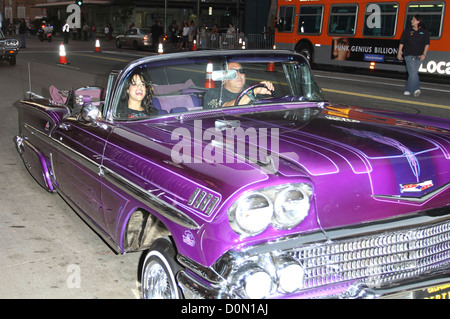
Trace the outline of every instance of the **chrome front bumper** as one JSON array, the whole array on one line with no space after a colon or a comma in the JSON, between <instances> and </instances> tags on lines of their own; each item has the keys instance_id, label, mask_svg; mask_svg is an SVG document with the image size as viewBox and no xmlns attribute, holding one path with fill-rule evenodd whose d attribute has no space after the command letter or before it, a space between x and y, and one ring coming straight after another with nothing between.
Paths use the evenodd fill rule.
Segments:
<instances>
[{"instance_id":1,"label":"chrome front bumper","mask_svg":"<svg viewBox=\"0 0 450 319\"><path fill-rule=\"evenodd\" d=\"M438 287L444 287L447 292L450 288L450 272L433 278L418 282L410 283L388 288L370 288L362 284L357 283L350 285L346 291L342 293L325 296L316 296L316 298L345 299L421 299L420 292L427 289L430 290L430 296L426 299L450 299L450 293L444 292L442 294ZM186 299L233 299L225 288L218 285L209 285L181 270L177 276L178 283ZM297 296L286 296L286 298L294 298ZM433 290L437 291L433 296Z\"/></svg>"},{"instance_id":2,"label":"chrome front bumper","mask_svg":"<svg viewBox=\"0 0 450 319\"><path fill-rule=\"evenodd\" d=\"M178 275L180 286L186 296L194 298L246 298L243 268L264 270L272 279L273 286L263 298L390 298L414 298L417 290L450 283L450 225L449 210L445 207L438 216L420 214L413 217L401 218L371 225L363 225L358 228L352 228L350 238L348 229L330 231L325 235L318 233L295 236L256 246L246 248L240 251L229 251L219 258L217 262L210 267L204 267L183 256L178 256L178 260L188 269ZM299 288L288 291L282 289L279 264L286 259L302 267L303 274Z\"/></svg>"}]
</instances>

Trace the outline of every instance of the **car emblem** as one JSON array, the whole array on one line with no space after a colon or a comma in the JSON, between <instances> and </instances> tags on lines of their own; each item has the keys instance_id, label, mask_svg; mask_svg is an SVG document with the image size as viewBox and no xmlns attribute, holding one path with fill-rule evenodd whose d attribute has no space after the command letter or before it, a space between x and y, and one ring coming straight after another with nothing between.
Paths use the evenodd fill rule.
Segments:
<instances>
[{"instance_id":1,"label":"car emblem","mask_svg":"<svg viewBox=\"0 0 450 319\"><path fill-rule=\"evenodd\" d=\"M183 234L183 242L192 247L195 245L195 239L192 233L188 230Z\"/></svg>"},{"instance_id":2,"label":"car emblem","mask_svg":"<svg viewBox=\"0 0 450 319\"><path fill-rule=\"evenodd\" d=\"M428 180L423 182L418 183L402 184L400 184L400 190L402 193L407 192L420 192L425 190L434 186L432 180Z\"/></svg>"}]
</instances>

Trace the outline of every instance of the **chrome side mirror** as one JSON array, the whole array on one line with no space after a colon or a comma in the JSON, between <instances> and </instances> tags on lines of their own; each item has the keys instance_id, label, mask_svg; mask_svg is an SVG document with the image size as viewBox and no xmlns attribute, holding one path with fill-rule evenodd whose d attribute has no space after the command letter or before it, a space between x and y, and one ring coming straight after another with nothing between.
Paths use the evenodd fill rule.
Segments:
<instances>
[{"instance_id":1,"label":"chrome side mirror","mask_svg":"<svg viewBox=\"0 0 450 319\"><path fill-rule=\"evenodd\" d=\"M97 126L99 125L97 121L101 117L101 113L99 109L95 106L91 104L87 104L82 108L81 113L81 118L85 121L92 124L93 126Z\"/></svg>"}]
</instances>

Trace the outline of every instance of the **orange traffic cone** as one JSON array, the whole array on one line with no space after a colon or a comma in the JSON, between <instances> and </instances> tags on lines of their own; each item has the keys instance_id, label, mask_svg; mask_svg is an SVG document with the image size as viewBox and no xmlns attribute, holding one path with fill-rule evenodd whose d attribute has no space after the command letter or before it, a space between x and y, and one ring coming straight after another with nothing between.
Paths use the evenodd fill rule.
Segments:
<instances>
[{"instance_id":1,"label":"orange traffic cone","mask_svg":"<svg viewBox=\"0 0 450 319\"><path fill-rule=\"evenodd\" d=\"M204 87L207 88L215 88L215 84L213 80L212 81L212 76L213 66L211 62L210 61L207 65L206 74L206 78Z\"/></svg>"},{"instance_id":2,"label":"orange traffic cone","mask_svg":"<svg viewBox=\"0 0 450 319\"><path fill-rule=\"evenodd\" d=\"M101 52L100 43L99 39L96 39L95 46L95 51L93 52Z\"/></svg>"},{"instance_id":3,"label":"orange traffic cone","mask_svg":"<svg viewBox=\"0 0 450 319\"><path fill-rule=\"evenodd\" d=\"M60 44L59 52L60 60L59 59L59 64L68 64L67 61L65 48L63 43Z\"/></svg>"},{"instance_id":4,"label":"orange traffic cone","mask_svg":"<svg viewBox=\"0 0 450 319\"><path fill-rule=\"evenodd\" d=\"M192 51L196 51L197 49L197 43L195 39L193 41Z\"/></svg>"},{"instance_id":5,"label":"orange traffic cone","mask_svg":"<svg viewBox=\"0 0 450 319\"><path fill-rule=\"evenodd\" d=\"M158 53L159 55L163 54L163 44L161 43L159 43L158 48Z\"/></svg>"},{"instance_id":6,"label":"orange traffic cone","mask_svg":"<svg viewBox=\"0 0 450 319\"><path fill-rule=\"evenodd\" d=\"M275 70L275 66L274 62L269 62L267 66L267 69L266 70L270 72L276 71Z\"/></svg>"}]
</instances>

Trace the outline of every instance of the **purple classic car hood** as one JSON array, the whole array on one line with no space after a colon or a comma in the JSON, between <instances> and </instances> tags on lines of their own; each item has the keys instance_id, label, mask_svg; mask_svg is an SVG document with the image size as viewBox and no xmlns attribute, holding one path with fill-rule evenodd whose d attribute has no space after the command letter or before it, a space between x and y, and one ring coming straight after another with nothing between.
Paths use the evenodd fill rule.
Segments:
<instances>
[{"instance_id":1,"label":"purple classic car hood","mask_svg":"<svg viewBox=\"0 0 450 319\"><path fill-rule=\"evenodd\" d=\"M262 145L247 138L245 145L249 156L250 143L257 150L268 146L264 153L277 160L277 176L307 176L314 183L318 219L323 228L334 227L389 217L427 208L427 196L437 196L449 188L450 172L450 134L443 132L424 131L420 128L403 127L384 123L372 123L355 120L328 119L324 113L311 121L275 120L272 115L264 116L254 114L235 116L227 116L218 124L216 118L203 118L199 120L187 120L163 126L165 131L171 131L182 128L190 132L191 136L202 134L203 149L212 145L211 130L222 132L225 145L226 137L221 125L235 129L240 128L251 135L250 128L260 136L262 131L268 136ZM261 161L254 161L249 164L267 170L267 165L261 165ZM233 184L239 184L240 173L233 177ZM245 187L246 180L243 174L241 187ZM391 207L393 203L401 203L396 207ZM447 202L438 205L448 204L448 199L442 199ZM225 176L216 171L218 176ZM348 197L348 201L341 200ZM416 209L412 206L421 206ZM240 152L235 148L235 153ZM387 209L388 202L391 206Z\"/></svg>"}]
</instances>

